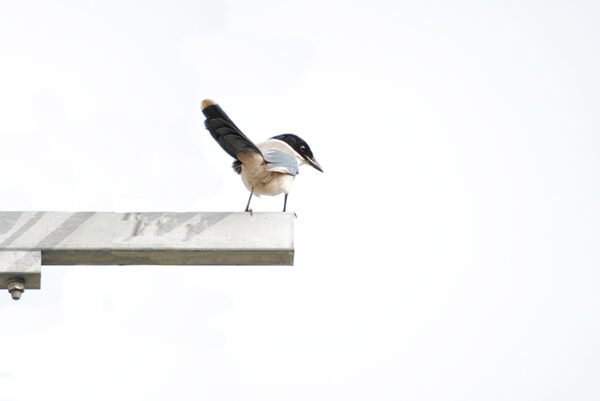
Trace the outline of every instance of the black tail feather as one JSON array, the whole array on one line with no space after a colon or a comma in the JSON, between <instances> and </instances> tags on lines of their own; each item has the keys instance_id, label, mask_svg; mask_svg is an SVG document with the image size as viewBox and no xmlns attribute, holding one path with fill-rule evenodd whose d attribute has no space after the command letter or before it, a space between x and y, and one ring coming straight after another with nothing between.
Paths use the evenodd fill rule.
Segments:
<instances>
[{"instance_id":1,"label":"black tail feather","mask_svg":"<svg viewBox=\"0 0 600 401\"><path fill-rule=\"evenodd\" d=\"M225 113L218 104L212 104L202 109L206 118L205 125L207 129L219 144L228 154L237 159L237 154L241 152L246 152L250 151L262 154L257 146L247 137L241 131Z\"/></svg>"}]
</instances>

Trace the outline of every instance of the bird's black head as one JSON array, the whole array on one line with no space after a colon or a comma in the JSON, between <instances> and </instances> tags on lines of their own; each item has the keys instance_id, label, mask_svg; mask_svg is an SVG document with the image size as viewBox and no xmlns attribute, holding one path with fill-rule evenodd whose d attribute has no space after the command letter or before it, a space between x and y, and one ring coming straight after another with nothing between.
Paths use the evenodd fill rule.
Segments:
<instances>
[{"instance_id":1,"label":"bird's black head","mask_svg":"<svg viewBox=\"0 0 600 401\"><path fill-rule=\"evenodd\" d=\"M323 171L320 165L316 160L308 143L298 136L294 134L288 134L275 135L272 139L276 139L285 142L289 145L309 164L319 171L323 172Z\"/></svg>"}]
</instances>

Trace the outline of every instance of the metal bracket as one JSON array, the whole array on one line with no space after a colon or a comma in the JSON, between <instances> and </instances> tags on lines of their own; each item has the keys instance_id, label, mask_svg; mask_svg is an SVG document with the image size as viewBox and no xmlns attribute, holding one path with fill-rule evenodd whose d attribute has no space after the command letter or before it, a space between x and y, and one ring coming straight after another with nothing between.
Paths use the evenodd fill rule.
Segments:
<instances>
[{"instance_id":1,"label":"metal bracket","mask_svg":"<svg viewBox=\"0 0 600 401\"><path fill-rule=\"evenodd\" d=\"M41 251L6 251L0 250L0 288L8 289L13 299L18 300L26 289L41 289Z\"/></svg>"},{"instance_id":2,"label":"metal bracket","mask_svg":"<svg viewBox=\"0 0 600 401\"><path fill-rule=\"evenodd\" d=\"M40 289L41 265L293 265L294 250L293 241L293 229L294 217L293 213L252 213L202 212L172 213L168 212L136 213L85 212L0 212L0 288L9 289L14 299L19 299L24 289Z\"/></svg>"}]
</instances>

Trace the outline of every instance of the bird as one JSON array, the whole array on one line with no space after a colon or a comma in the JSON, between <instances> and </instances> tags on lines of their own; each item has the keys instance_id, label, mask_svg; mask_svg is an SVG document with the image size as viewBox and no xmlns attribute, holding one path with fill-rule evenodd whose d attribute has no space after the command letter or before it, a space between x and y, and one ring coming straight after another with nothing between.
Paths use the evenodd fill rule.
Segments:
<instances>
[{"instance_id":1,"label":"bird","mask_svg":"<svg viewBox=\"0 0 600 401\"><path fill-rule=\"evenodd\" d=\"M290 133L276 135L261 143L255 144L240 130L217 103L210 99L206 99L201 102L201 108L205 118L205 127L221 147L231 156L235 159L232 165L234 171L240 175L244 185L251 192L244 211L252 213L250 205L253 195L263 195L276 196L284 193L283 212L286 212L288 196L295 178L301 165L308 165L323 173L321 165L316 160L308 143L298 136Z\"/></svg>"}]
</instances>

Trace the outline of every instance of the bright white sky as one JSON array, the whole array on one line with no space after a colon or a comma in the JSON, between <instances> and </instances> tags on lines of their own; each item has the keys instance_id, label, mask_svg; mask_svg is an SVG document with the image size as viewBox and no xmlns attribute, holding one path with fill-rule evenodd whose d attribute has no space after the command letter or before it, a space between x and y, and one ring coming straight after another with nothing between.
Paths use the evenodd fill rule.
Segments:
<instances>
[{"instance_id":1,"label":"bright white sky","mask_svg":"<svg viewBox=\"0 0 600 401\"><path fill-rule=\"evenodd\" d=\"M161 400L524 400L587 400L599 398L600 339L600 113L600 6L594 1L327 2L323 1L38 1L0 2L0 210L135 211L242 211L248 192L230 168L231 161L204 129L199 104L204 97L215 98L249 136L259 141L287 131L307 139L326 174L306 168L298 178L287 206L296 213L296 267L56 267L43 269L43 290L26 292L19 303L0 296L0 401ZM256 211L281 210L280 198L253 200Z\"/></svg>"}]
</instances>

